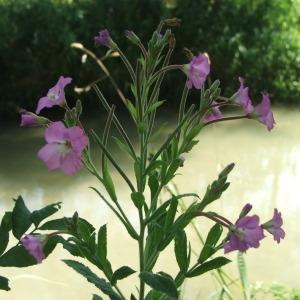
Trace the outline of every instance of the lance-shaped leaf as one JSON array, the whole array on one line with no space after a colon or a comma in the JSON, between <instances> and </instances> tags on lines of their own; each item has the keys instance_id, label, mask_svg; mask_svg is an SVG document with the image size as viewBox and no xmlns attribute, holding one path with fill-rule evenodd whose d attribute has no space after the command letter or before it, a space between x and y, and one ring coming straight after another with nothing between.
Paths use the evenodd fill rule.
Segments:
<instances>
[{"instance_id":1,"label":"lance-shaped leaf","mask_svg":"<svg viewBox=\"0 0 300 300\"><path fill-rule=\"evenodd\" d=\"M108 295L111 300L122 300L122 299L113 289L110 283L101 278L100 278L87 267L81 263L73 260L61 260L63 261L70 267L80 274L88 280L88 282L92 283L98 288L105 294Z\"/></svg>"},{"instance_id":2,"label":"lance-shaped leaf","mask_svg":"<svg viewBox=\"0 0 300 300\"><path fill-rule=\"evenodd\" d=\"M212 256L217 250L215 247L222 233L222 226L216 223L210 230L207 237L205 242L204 247L203 247L198 260L199 263L202 263Z\"/></svg>"},{"instance_id":3,"label":"lance-shaped leaf","mask_svg":"<svg viewBox=\"0 0 300 300\"><path fill-rule=\"evenodd\" d=\"M188 252L187 239L186 234L184 230L177 230L175 236L174 245L175 243L175 252L176 260L181 272L185 275L187 271L189 266L189 256Z\"/></svg>"},{"instance_id":4,"label":"lance-shaped leaf","mask_svg":"<svg viewBox=\"0 0 300 300\"><path fill-rule=\"evenodd\" d=\"M39 210L36 210L31 213L31 220L37 228L40 223L42 221L48 217L52 215L56 212L61 208L60 204L62 203L60 202L52 204L51 204Z\"/></svg>"},{"instance_id":5,"label":"lance-shaped leaf","mask_svg":"<svg viewBox=\"0 0 300 300\"><path fill-rule=\"evenodd\" d=\"M157 291L161 292L173 299L178 299L179 294L176 287L175 282L168 276L164 276L147 272L141 272L139 276L143 281L153 289Z\"/></svg>"},{"instance_id":6,"label":"lance-shaped leaf","mask_svg":"<svg viewBox=\"0 0 300 300\"><path fill-rule=\"evenodd\" d=\"M101 226L98 232L98 243L97 248L98 246L98 251L97 255L99 259L100 264L102 268L106 268L105 267L107 260L107 229L106 225L102 225L104 226Z\"/></svg>"},{"instance_id":7,"label":"lance-shaped leaf","mask_svg":"<svg viewBox=\"0 0 300 300\"><path fill-rule=\"evenodd\" d=\"M194 269L190 271L186 274L186 277L195 277L203 274L209 271L220 268L230 262L231 262L230 260L224 257L218 257L216 258L215 258L202 264Z\"/></svg>"}]
</instances>

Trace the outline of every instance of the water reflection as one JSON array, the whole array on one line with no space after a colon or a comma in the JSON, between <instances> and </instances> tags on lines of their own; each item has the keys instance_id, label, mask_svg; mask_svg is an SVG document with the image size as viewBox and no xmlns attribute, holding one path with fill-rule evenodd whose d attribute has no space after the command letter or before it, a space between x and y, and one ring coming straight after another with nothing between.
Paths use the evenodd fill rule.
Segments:
<instances>
[{"instance_id":1,"label":"water reflection","mask_svg":"<svg viewBox=\"0 0 300 300\"><path fill-rule=\"evenodd\" d=\"M181 192L196 192L201 196L210 182L216 177L220 168L232 162L237 164L230 177L231 185L221 201L214 203L211 208L220 211L227 217L237 216L241 207L248 202L253 203L253 213L258 213L264 222L273 216L273 208L277 207L283 213L286 239L277 246L271 237L262 240L260 250L249 249L247 259L250 282L262 280L267 282L278 281L294 286L298 284L299 270L298 260L299 250L299 225L300 202L298 189L300 174L300 127L295 125L300 121L300 111L277 108L275 112L276 126L270 134L262 125L255 122L245 121L220 124L206 128L200 138L200 142L192 152L187 154L184 168L180 169L181 175L174 180ZM0 152L0 214L13 207L13 199L21 193L31 210L37 209L46 204L56 202L63 202L62 210L54 217L70 216L77 209L81 216L90 220L97 227L108 222L110 250L112 254L111 260L115 269L125 264L137 269L134 260L137 254L135 245L128 244L123 229L107 208L88 186L96 186L102 189L96 180L84 171L71 176L66 176L59 171L48 172L43 164L36 157L36 153L43 145L43 130L36 128L20 128L16 125L2 124L0 134L1 147ZM98 293L95 289L78 275L69 270L63 263L56 261L58 257L70 258L60 247L41 265L23 269L6 268L1 270L1 275L11 278L12 291L8 293L1 292L1 299L18 299L25 296L34 299L91 299L91 293ZM208 275L204 278L188 282L185 299L201 299L214 290L212 280ZM126 210L130 219L137 220L134 208L128 198L128 191L121 178L117 177L117 186L120 199L126 203ZM161 270L165 264L176 272L176 264L167 254L159 262L157 270ZM131 166L126 164L128 157L115 152L120 164L128 174L132 174ZM233 274L237 274L234 262L228 268ZM206 226L199 220L200 229L206 231ZM133 277L124 282L124 286L131 284ZM230 254L229 258L236 261L236 254ZM189 234L190 240L195 236L192 230ZM162 123L167 116L171 114L162 114Z\"/></svg>"}]
</instances>

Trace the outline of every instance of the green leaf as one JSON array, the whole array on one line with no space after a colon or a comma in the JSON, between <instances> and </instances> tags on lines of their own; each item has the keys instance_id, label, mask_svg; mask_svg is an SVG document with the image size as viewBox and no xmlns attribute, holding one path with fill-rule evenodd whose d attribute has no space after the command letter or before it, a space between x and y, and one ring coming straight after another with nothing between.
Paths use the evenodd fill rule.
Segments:
<instances>
[{"instance_id":1,"label":"green leaf","mask_svg":"<svg viewBox=\"0 0 300 300\"><path fill-rule=\"evenodd\" d=\"M127 266L122 266L114 272L112 276L111 283L114 286L117 282L117 280L121 280L131 275L137 271L134 271L134 270Z\"/></svg>"},{"instance_id":2,"label":"green leaf","mask_svg":"<svg viewBox=\"0 0 300 300\"><path fill-rule=\"evenodd\" d=\"M86 224L80 221L78 223L78 232L81 238L87 243L88 243L91 235L91 231L90 233L88 226L86 226Z\"/></svg>"},{"instance_id":3,"label":"green leaf","mask_svg":"<svg viewBox=\"0 0 300 300\"><path fill-rule=\"evenodd\" d=\"M198 135L204 126L204 124L200 124L193 126L193 127L184 138L183 144L184 142L184 144L191 141L192 140Z\"/></svg>"},{"instance_id":4,"label":"green leaf","mask_svg":"<svg viewBox=\"0 0 300 300\"><path fill-rule=\"evenodd\" d=\"M139 276L145 283L155 290L161 292L174 299L178 299L179 295L174 281L169 277L164 276L147 272L141 272Z\"/></svg>"},{"instance_id":5,"label":"green leaf","mask_svg":"<svg viewBox=\"0 0 300 300\"><path fill-rule=\"evenodd\" d=\"M5 267L20 267L18 268L31 266L37 264L37 262L35 258L29 254L29 252L21 245L17 245L19 246L14 246L11 248L1 256L0 257L0 266Z\"/></svg>"},{"instance_id":6,"label":"green leaf","mask_svg":"<svg viewBox=\"0 0 300 300\"><path fill-rule=\"evenodd\" d=\"M142 208L145 202L145 198L143 194L144 193L138 192L132 192L131 194L131 198L134 203L134 204L138 209Z\"/></svg>"},{"instance_id":7,"label":"green leaf","mask_svg":"<svg viewBox=\"0 0 300 300\"><path fill-rule=\"evenodd\" d=\"M1 222L0 229L0 255L4 252L8 244L9 240L9 232L11 229L11 221L12 213L10 212L6 212L3 217Z\"/></svg>"},{"instance_id":8,"label":"green leaf","mask_svg":"<svg viewBox=\"0 0 300 300\"><path fill-rule=\"evenodd\" d=\"M172 198L170 206L167 213L166 221L164 226L164 230L167 234L168 232L172 226L174 221L177 210L178 204L178 200L176 196L172 195Z\"/></svg>"},{"instance_id":9,"label":"green leaf","mask_svg":"<svg viewBox=\"0 0 300 300\"><path fill-rule=\"evenodd\" d=\"M61 208L60 204L63 202L59 202L57 203L51 204L39 210L37 210L33 211L31 215L31 219L35 226L38 227L39 223L56 212Z\"/></svg>"},{"instance_id":10,"label":"green leaf","mask_svg":"<svg viewBox=\"0 0 300 300\"><path fill-rule=\"evenodd\" d=\"M156 109L160 106L166 101L164 100L160 101L158 101L154 103L146 110L145 115L145 116L149 114L149 113L155 109Z\"/></svg>"},{"instance_id":11,"label":"green leaf","mask_svg":"<svg viewBox=\"0 0 300 300\"><path fill-rule=\"evenodd\" d=\"M132 157L135 158L130 149L122 142L117 138L116 137L112 137L121 150L128 154Z\"/></svg>"},{"instance_id":12,"label":"green leaf","mask_svg":"<svg viewBox=\"0 0 300 300\"><path fill-rule=\"evenodd\" d=\"M7 291L11 290L8 284L9 280L9 279L2 276L0 276L0 290L3 290Z\"/></svg>"},{"instance_id":13,"label":"green leaf","mask_svg":"<svg viewBox=\"0 0 300 300\"><path fill-rule=\"evenodd\" d=\"M151 193L151 200L153 200L159 187L159 183L157 178L157 174L155 171L155 173L149 176L148 181L148 185L150 189Z\"/></svg>"},{"instance_id":14,"label":"green leaf","mask_svg":"<svg viewBox=\"0 0 300 300\"><path fill-rule=\"evenodd\" d=\"M195 277L203 274L209 271L220 268L230 262L231 262L230 260L224 257L218 257L216 258L215 258L202 264L186 274L186 277Z\"/></svg>"},{"instance_id":15,"label":"green leaf","mask_svg":"<svg viewBox=\"0 0 300 300\"><path fill-rule=\"evenodd\" d=\"M98 253L97 255L99 259L100 264L104 269L107 261L107 229L106 225L102 225L99 230L98 233L98 246L97 244L98 249Z\"/></svg>"},{"instance_id":16,"label":"green leaf","mask_svg":"<svg viewBox=\"0 0 300 300\"><path fill-rule=\"evenodd\" d=\"M137 122L137 113L136 109L132 103L127 98L127 107L133 118L135 122L136 124ZM135 88L134 91L136 91Z\"/></svg>"},{"instance_id":17,"label":"green leaf","mask_svg":"<svg viewBox=\"0 0 300 300\"><path fill-rule=\"evenodd\" d=\"M104 299L99 296L100 295L93 294L93 296L92 300L102 300Z\"/></svg>"},{"instance_id":18,"label":"green leaf","mask_svg":"<svg viewBox=\"0 0 300 300\"><path fill-rule=\"evenodd\" d=\"M67 229L64 218L59 218L61 219L56 219L45 222L44 224L39 227L39 230L67 230Z\"/></svg>"},{"instance_id":19,"label":"green leaf","mask_svg":"<svg viewBox=\"0 0 300 300\"><path fill-rule=\"evenodd\" d=\"M87 281L93 284L98 288L105 294L108 295L111 300L122 300L122 298L115 292L110 284L111 283L106 282L104 279L100 278L87 267L81 263L73 260L61 260L64 262L70 267L87 279Z\"/></svg>"},{"instance_id":20,"label":"green leaf","mask_svg":"<svg viewBox=\"0 0 300 300\"><path fill-rule=\"evenodd\" d=\"M222 226L216 223L210 230L207 237L205 242L204 247L203 247L198 260L199 263L202 263L212 256L217 250L215 247L222 233Z\"/></svg>"},{"instance_id":21,"label":"green leaf","mask_svg":"<svg viewBox=\"0 0 300 300\"><path fill-rule=\"evenodd\" d=\"M175 236L174 245L175 243L175 252L176 260L181 272L185 275L187 271L189 266L188 260L189 261L188 257L188 253L187 240L186 234L184 230L177 230Z\"/></svg>"},{"instance_id":22,"label":"green leaf","mask_svg":"<svg viewBox=\"0 0 300 300\"><path fill-rule=\"evenodd\" d=\"M162 165L166 165L166 163L160 160L156 160L156 161L151 162L148 166L145 171L145 174L143 175L147 175L149 174L153 171L157 169L160 169Z\"/></svg>"},{"instance_id":23,"label":"green leaf","mask_svg":"<svg viewBox=\"0 0 300 300\"><path fill-rule=\"evenodd\" d=\"M15 238L19 240L23 235L30 227L32 223L31 217L31 213L26 206L22 197L20 196L16 199L14 199L15 203L12 214L12 220L13 226L12 231Z\"/></svg>"},{"instance_id":24,"label":"green leaf","mask_svg":"<svg viewBox=\"0 0 300 300\"><path fill-rule=\"evenodd\" d=\"M103 184L110 197L113 202L117 202L117 197L115 192L115 188L113 182L113 181L107 169L105 168L103 171Z\"/></svg>"},{"instance_id":25,"label":"green leaf","mask_svg":"<svg viewBox=\"0 0 300 300\"><path fill-rule=\"evenodd\" d=\"M163 180L163 184L166 185L175 175L175 173L179 167L182 161L180 158L176 158L178 159L173 160L168 169L165 176L164 176Z\"/></svg>"}]
</instances>

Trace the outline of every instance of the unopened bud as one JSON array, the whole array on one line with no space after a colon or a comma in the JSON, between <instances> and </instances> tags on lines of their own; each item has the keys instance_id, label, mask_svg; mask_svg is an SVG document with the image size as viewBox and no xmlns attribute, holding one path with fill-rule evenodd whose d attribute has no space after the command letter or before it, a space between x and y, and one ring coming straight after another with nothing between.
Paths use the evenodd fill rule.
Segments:
<instances>
[{"instance_id":1,"label":"unopened bud","mask_svg":"<svg viewBox=\"0 0 300 300\"><path fill-rule=\"evenodd\" d=\"M229 176L227 175L231 172L235 165L235 163L232 163L230 164L223 169L219 175L219 178L221 178L225 176Z\"/></svg>"},{"instance_id":2,"label":"unopened bud","mask_svg":"<svg viewBox=\"0 0 300 300\"><path fill-rule=\"evenodd\" d=\"M31 112L24 110L26 109L22 109L20 110L21 116L21 122L20 126L31 126L46 125L50 123L52 122L48 119L44 117L39 116Z\"/></svg>"},{"instance_id":3,"label":"unopened bud","mask_svg":"<svg viewBox=\"0 0 300 300\"><path fill-rule=\"evenodd\" d=\"M168 37L169 47L172 49L175 47L176 41L174 34L170 34Z\"/></svg>"},{"instance_id":4,"label":"unopened bud","mask_svg":"<svg viewBox=\"0 0 300 300\"><path fill-rule=\"evenodd\" d=\"M248 203L243 207L243 208L241 212L240 213L239 218L241 218L245 216L251 211L252 207L252 205Z\"/></svg>"},{"instance_id":5,"label":"unopened bud","mask_svg":"<svg viewBox=\"0 0 300 300\"><path fill-rule=\"evenodd\" d=\"M135 44L139 44L140 43L140 39L134 34L134 32L129 30L125 30L125 36L131 41Z\"/></svg>"},{"instance_id":6,"label":"unopened bud","mask_svg":"<svg viewBox=\"0 0 300 300\"><path fill-rule=\"evenodd\" d=\"M181 23L181 19L175 18L171 18L173 19L166 19L164 20L164 24L168 25L169 26L175 27L179 27Z\"/></svg>"},{"instance_id":7,"label":"unopened bud","mask_svg":"<svg viewBox=\"0 0 300 300\"><path fill-rule=\"evenodd\" d=\"M76 103L76 114L79 115L82 113L82 104L79 98Z\"/></svg>"},{"instance_id":8,"label":"unopened bud","mask_svg":"<svg viewBox=\"0 0 300 300\"><path fill-rule=\"evenodd\" d=\"M216 79L210 87L210 89L212 92L216 89L217 89L220 84L220 80L217 79L217 81Z\"/></svg>"}]
</instances>

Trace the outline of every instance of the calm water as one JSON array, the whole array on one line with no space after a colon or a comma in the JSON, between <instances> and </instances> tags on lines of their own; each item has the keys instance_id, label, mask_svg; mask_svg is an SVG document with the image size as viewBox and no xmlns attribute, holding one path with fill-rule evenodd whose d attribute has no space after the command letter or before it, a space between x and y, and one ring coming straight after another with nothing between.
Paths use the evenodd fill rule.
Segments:
<instances>
[{"instance_id":1,"label":"calm water","mask_svg":"<svg viewBox=\"0 0 300 300\"><path fill-rule=\"evenodd\" d=\"M194 192L202 196L207 186L217 175L221 167L235 161L236 166L229 178L231 186L224 194L222 200L213 205L210 209L220 212L234 221L243 205L249 202L253 204L253 213L259 214L263 222L269 220L273 214L273 208L277 207L282 212L286 237L279 245L269 236L263 240L259 249L250 249L246 254L249 282L263 281L269 284L275 280L291 286L299 285L300 267L299 259L300 245L299 235L300 195L299 191L300 177L300 110L291 110L279 108L274 110L276 123L275 130L269 132L261 125L253 121L229 122L208 127L201 133L199 144L187 155L185 164L175 181L181 193ZM97 229L104 223L108 223L109 257L115 270L124 264L137 269L135 261L137 254L136 245L127 240L124 230L105 205L88 186L94 186L101 188L97 181L86 172L82 171L72 176L67 176L58 171L48 172L43 164L36 157L36 153L44 144L42 128L21 128L16 124L2 124L0 131L0 217L14 206L12 199L21 194L31 210L38 209L47 204L62 201L64 206L54 217L71 216L76 209L81 216L91 221ZM40 265L22 269L2 268L0 274L10 279L11 292L0 292L0 299L56 299L72 300L92 299L91 293L97 293L96 289L58 260L58 258L71 258L58 246L52 255ZM211 277L209 275L186 283L185 299L203 299L213 291L215 286ZM137 217L128 197L128 190L118 176L116 185L129 217L137 225ZM165 270L172 274L177 273L176 263L166 254L159 262L155 271ZM128 173L132 175L132 169L127 163L128 157L116 153L120 163ZM236 264L236 252L228 256L234 261L227 269L230 274L237 277ZM211 223L198 219L196 224L204 234ZM191 230L188 237L194 244L195 250L199 249L199 243ZM124 281L124 291L135 279L134 275ZM97 125L100 131L102 124L99 120ZM167 113L162 119L172 114Z\"/></svg>"}]
</instances>

